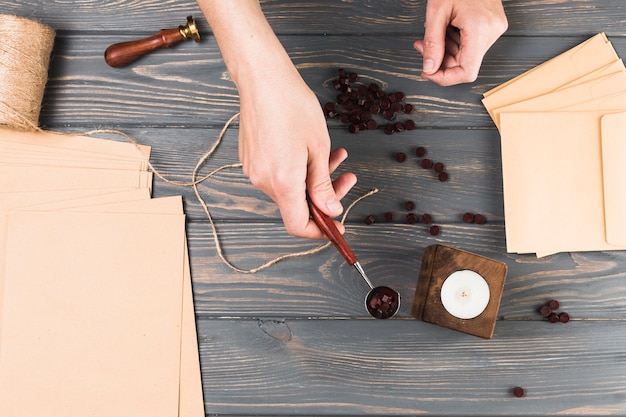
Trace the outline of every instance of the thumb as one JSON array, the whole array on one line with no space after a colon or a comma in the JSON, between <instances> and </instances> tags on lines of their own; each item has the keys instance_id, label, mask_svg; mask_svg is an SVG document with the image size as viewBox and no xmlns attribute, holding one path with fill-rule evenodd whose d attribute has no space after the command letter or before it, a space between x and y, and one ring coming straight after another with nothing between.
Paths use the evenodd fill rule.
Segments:
<instances>
[{"instance_id":1,"label":"thumb","mask_svg":"<svg viewBox=\"0 0 626 417\"><path fill-rule=\"evenodd\" d=\"M445 52L446 33L449 17L443 11L441 7L434 11L427 7L425 26L425 31L423 40L415 42L414 47L423 55L423 72L427 75L431 75L438 71L442 64Z\"/></svg>"},{"instance_id":2,"label":"thumb","mask_svg":"<svg viewBox=\"0 0 626 417\"><path fill-rule=\"evenodd\" d=\"M313 161L309 166L307 178L307 190L311 201L322 211L332 217L342 214L343 208L335 192L329 171L328 160L323 158L317 158L317 161Z\"/></svg>"}]
</instances>

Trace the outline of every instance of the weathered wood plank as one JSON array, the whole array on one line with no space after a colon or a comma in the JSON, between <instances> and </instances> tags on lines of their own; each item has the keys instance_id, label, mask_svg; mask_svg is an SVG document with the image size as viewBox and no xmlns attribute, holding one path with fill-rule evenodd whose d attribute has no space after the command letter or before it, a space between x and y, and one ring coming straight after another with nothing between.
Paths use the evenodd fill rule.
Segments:
<instances>
[{"instance_id":1,"label":"weathered wood plank","mask_svg":"<svg viewBox=\"0 0 626 417\"><path fill-rule=\"evenodd\" d=\"M422 36L426 0L351 1L321 0L298 2L275 0L264 0L262 6L271 25L279 33L326 35L324 34L397 34ZM133 32L142 36L148 36L162 28L173 27L183 23L189 13L196 17L202 31L208 33L209 29L195 1L191 0L147 1L137 2L132 0L55 2L40 0L26 0L18 2L2 0L0 6L2 13L16 14L41 20L61 31L79 31L84 32L105 31L119 34ZM622 0L505 0L504 4L509 22L508 36L535 36L540 35L561 36L584 35L601 31L618 36L626 34L623 24L626 18Z\"/></svg>"},{"instance_id":2,"label":"weathered wood plank","mask_svg":"<svg viewBox=\"0 0 626 417\"><path fill-rule=\"evenodd\" d=\"M239 103L237 91L229 77L218 49L211 38L200 44L186 43L169 50L160 50L127 68L117 69L107 67L102 54L112 39L105 36L91 35L88 43L80 35L60 36L57 40L41 116L42 124L51 128L73 126L152 126L221 127L230 116L238 111ZM480 102L484 92L582 42L587 36L567 38L504 38L493 47L486 58L479 79L474 83L442 88L420 79L421 59L411 46L412 37L356 36L347 41L345 36L284 36L283 41L305 80L323 102L335 100L336 93L329 81L336 77L338 67L360 72L364 81L379 81L389 91L404 91L408 102L414 104L416 111L412 116L418 126L445 128L493 128L493 123ZM614 44L619 54L626 57L626 39L616 38ZM330 120L330 126L340 126L339 120ZM124 35L119 41L132 39Z\"/></svg>"},{"instance_id":3,"label":"weathered wood plank","mask_svg":"<svg viewBox=\"0 0 626 417\"><path fill-rule=\"evenodd\" d=\"M544 320L538 313L538 308L552 298L560 299L563 307L572 317L584 319L621 319L626 317L626 251L561 254L539 259L531 255L506 254L503 241L504 231L501 224L473 225L444 225L442 234L436 238L429 236L423 225L350 225L345 235L375 285L387 285L399 291L403 301L397 317L408 318L425 246L437 243L449 245L507 263L509 269L498 317L505 319ZM192 222L187 226L196 300L196 312L213 317L228 317L369 318L363 303L368 288L353 268L347 265L335 249L330 247L319 253L301 258L286 260L255 274L234 273L217 256L211 230L207 223ZM323 242L312 242L287 236L280 223L225 222L216 224L226 258L239 268L248 269L256 267L276 256L314 248Z\"/></svg>"},{"instance_id":4,"label":"weathered wood plank","mask_svg":"<svg viewBox=\"0 0 626 417\"><path fill-rule=\"evenodd\" d=\"M498 324L493 339L488 341L416 321L339 320L288 320L284 321L248 320L199 320L199 330L207 414L336 415L346 414L407 415L480 415L484 416L565 414L598 415L622 415L626 407L626 323L622 321L601 322L583 321L554 326L546 323L507 321ZM515 398L511 391L514 386L523 386L528 394L523 398Z\"/></svg>"}]
</instances>

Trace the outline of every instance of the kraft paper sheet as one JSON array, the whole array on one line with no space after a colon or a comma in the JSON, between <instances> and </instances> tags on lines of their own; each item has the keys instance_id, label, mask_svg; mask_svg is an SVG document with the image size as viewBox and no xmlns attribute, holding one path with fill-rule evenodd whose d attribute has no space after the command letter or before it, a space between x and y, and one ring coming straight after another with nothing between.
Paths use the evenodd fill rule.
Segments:
<instances>
[{"instance_id":1,"label":"kraft paper sheet","mask_svg":"<svg viewBox=\"0 0 626 417\"><path fill-rule=\"evenodd\" d=\"M611 250L626 250L626 223L620 218L626 209L626 202L619 184L624 184L626 177L623 161L626 156L626 147L622 132L626 131L626 71L623 63L604 34L599 34L568 51L486 93L483 102L501 133L503 181L507 251L519 253L536 253L539 257L561 252Z\"/></svg>"},{"instance_id":2,"label":"kraft paper sheet","mask_svg":"<svg viewBox=\"0 0 626 417\"><path fill-rule=\"evenodd\" d=\"M152 174L147 171L150 148L116 141L43 132L27 133L0 129L0 278L0 415L46 417L133 415L204 417L202 387L182 201L180 197L150 198Z\"/></svg>"}]
</instances>

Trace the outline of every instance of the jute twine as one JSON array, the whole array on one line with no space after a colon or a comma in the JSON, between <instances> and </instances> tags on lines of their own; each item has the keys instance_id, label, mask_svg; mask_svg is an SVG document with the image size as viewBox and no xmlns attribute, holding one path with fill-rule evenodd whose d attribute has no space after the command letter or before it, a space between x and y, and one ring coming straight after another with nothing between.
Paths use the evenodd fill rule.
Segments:
<instances>
[{"instance_id":1,"label":"jute twine","mask_svg":"<svg viewBox=\"0 0 626 417\"><path fill-rule=\"evenodd\" d=\"M208 179L222 170L242 167L241 163L226 164L217 168L203 176L199 176L199 170L214 152L215 152L233 121L240 117L238 112L226 122L212 146L200 157L193 170L190 181L179 181L168 179L163 175L149 162L147 163L156 176L168 184L185 187L192 187L196 196L204 211L210 224L217 253L222 262L234 271L245 274L252 274L263 270L283 260L315 254L331 246L331 241L306 250L284 254L276 257L258 266L248 269L238 267L228 260L224 254L218 231L208 206L198 189L198 185ZM351 209L362 200L378 192L378 189L373 189L368 192L355 199L345 210L340 223L344 223ZM84 133L90 135L101 133L110 133L120 135L139 148L139 143L131 136L118 130L97 130Z\"/></svg>"},{"instance_id":2,"label":"jute twine","mask_svg":"<svg viewBox=\"0 0 626 417\"><path fill-rule=\"evenodd\" d=\"M39 131L39 116L45 87L48 77L48 67L55 34L54 30L38 22L16 16L0 14L0 124L19 130ZM211 148L204 153L197 163L192 173L190 181L182 181L170 180L163 175L148 161L149 166L156 176L168 184L185 187L192 187L209 221L218 256L225 264L236 272L248 274L258 272L286 259L314 254L331 246L330 242L307 250L285 254L272 259L256 267L248 269L239 268L229 261L224 254L216 226L207 204L198 189L198 185L224 169L241 168L241 163L226 164L203 176L199 176L199 170L215 151L222 140L231 123L238 118L239 112L227 121ZM110 133L120 135L140 149L139 144L133 137L121 131L101 129L83 133L87 135ZM341 222L344 222L350 211L359 201L379 191L374 189L352 202L345 211Z\"/></svg>"},{"instance_id":3,"label":"jute twine","mask_svg":"<svg viewBox=\"0 0 626 417\"><path fill-rule=\"evenodd\" d=\"M39 116L46 83L48 79L48 68L55 35L54 30L40 22L12 15L0 14L0 125L8 126L18 130L37 130L39 123Z\"/></svg>"}]
</instances>

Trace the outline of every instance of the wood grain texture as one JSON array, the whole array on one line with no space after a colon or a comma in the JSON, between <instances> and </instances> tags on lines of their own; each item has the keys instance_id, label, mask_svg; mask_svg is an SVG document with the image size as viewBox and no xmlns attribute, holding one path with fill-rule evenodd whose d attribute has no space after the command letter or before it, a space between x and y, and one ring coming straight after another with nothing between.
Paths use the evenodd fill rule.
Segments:
<instances>
[{"instance_id":1,"label":"wood grain texture","mask_svg":"<svg viewBox=\"0 0 626 417\"><path fill-rule=\"evenodd\" d=\"M371 319L363 306L368 287L332 247L306 257L286 260L256 274L236 274L218 258L211 228L193 190L155 179L154 197L182 194L184 198L207 415L421 415L456 416L479 415L626 415L626 251L558 254L544 258L506 253L499 134L479 100L485 91L547 60L599 32L606 31L620 56L626 56L626 5L623 0L504 0L510 30L487 53L477 82L443 89L420 79L421 58L412 48L413 41L422 35L425 1L320 0L303 2L270 0L261 2L265 13L305 80L323 103L336 96L329 83L341 67L359 72L368 81L379 81L388 91L402 90L417 110L411 116L418 129L389 136L380 131L351 134L336 120L328 121L333 147L346 147L350 156L340 169L357 173L359 182L344 200L345 206L374 187L381 191L354 206L346 221L346 238L374 283L398 289L403 301L397 317L383 321ZM153 147L151 162L167 179L189 181L196 162L210 147L224 124L239 108L238 95L203 16L193 0L91 1L0 0L0 11L41 20L58 30L40 122L47 129L69 132L116 128ZM493 339L488 341L414 320L409 312L425 247L434 244L449 245L506 263L508 271ZM229 169L198 186L215 219L225 256L240 268L253 268L278 255L314 248L323 243L288 237L274 203L251 185L240 169ZM190 13L196 18L203 42L188 42L148 55L125 69L108 68L102 55L109 44L148 37L158 30L181 25ZM201 172L237 161L237 121ZM442 184L420 167L413 153L417 145L426 147L430 158L445 163L451 179ZM537 308L555 297L574 320L566 325L552 325L539 315ZM430 213L443 232L431 237L423 224L407 225L403 203L414 200L417 214ZM486 225L463 224L461 217L465 210L486 215ZM527 398L515 399L510 391L517 384L527 389ZM392 158L397 151L410 156L402 165ZM394 222L381 221L385 211L394 212ZM367 227L362 220L372 213L377 222ZM126 140L116 135L102 135L113 140Z\"/></svg>"},{"instance_id":2,"label":"wood grain texture","mask_svg":"<svg viewBox=\"0 0 626 417\"><path fill-rule=\"evenodd\" d=\"M421 322L396 320L382 321L373 319L364 321L276 320L200 320L202 369L205 375L205 399L207 414L294 415L477 415L488 416L521 415L622 415L626 407L626 364L623 359L626 340L626 327L623 322L570 322L564 326L520 321L498 322L493 340L485 340ZM527 393L525 398L515 398L511 392L514 386L523 386Z\"/></svg>"}]
</instances>

